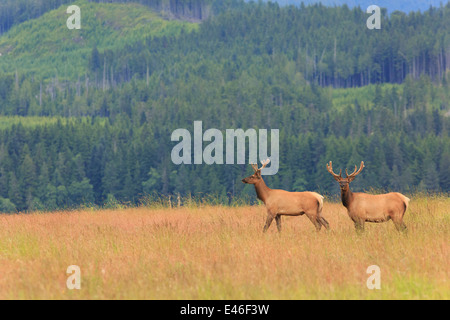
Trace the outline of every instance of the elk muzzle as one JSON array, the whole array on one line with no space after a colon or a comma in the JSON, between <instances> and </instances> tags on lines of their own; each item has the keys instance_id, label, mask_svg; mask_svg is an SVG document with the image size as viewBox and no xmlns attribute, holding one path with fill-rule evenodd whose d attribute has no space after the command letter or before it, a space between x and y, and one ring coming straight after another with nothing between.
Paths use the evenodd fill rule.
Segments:
<instances>
[{"instance_id":1,"label":"elk muzzle","mask_svg":"<svg viewBox=\"0 0 450 320\"><path fill-rule=\"evenodd\" d=\"M342 189L346 189L348 187L349 183L349 182L345 180L340 180L342 181L339 181L340 188Z\"/></svg>"}]
</instances>

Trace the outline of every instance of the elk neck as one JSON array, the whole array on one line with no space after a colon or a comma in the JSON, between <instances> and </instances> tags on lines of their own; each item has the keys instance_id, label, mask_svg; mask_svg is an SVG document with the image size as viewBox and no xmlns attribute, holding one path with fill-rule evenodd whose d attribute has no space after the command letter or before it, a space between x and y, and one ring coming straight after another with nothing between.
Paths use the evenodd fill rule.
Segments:
<instances>
[{"instance_id":1,"label":"elk neck","mask_svg":"<svg viewBox=\"0 0 450 320\"><path fill-rule=\"evenodd\" d=\"M344 207L348 208L353 198L353 194L350 189L348 185L347 185L345 189L341 189L341 197L342 203L344 206Z\"/></svg>"},{"instance_id":2,"label":"elk neck","mask_svg":"<svg viewBox=\"0 0 450 320\"><path fill-rule=\"evenodd\" d=\"M265 203L267 198L268 198L270 190L271 190L265 183L263 179L261 177L261 180L257 183L255 185L255 189L257 194L257 198L264 202Z\"/></svg>"}]
</instances>

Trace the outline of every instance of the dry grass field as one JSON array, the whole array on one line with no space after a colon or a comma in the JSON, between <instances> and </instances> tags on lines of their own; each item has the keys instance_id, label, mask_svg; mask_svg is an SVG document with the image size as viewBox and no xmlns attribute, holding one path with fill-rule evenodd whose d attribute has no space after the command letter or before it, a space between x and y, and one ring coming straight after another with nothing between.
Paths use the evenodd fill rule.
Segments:
<instances>
[{"instance_id":1,"label":"dry grass field","mask_svg":"<svg viewBox=\"0 0 450 320\"><path fill-rule=\"evenodd\" d=\"M185 207L177 209L140 207L118 210L82 210L66 212L5 215L0 215L0 299L450 299L450 201L448 197L423 197L413 198L404 218L409 230L407 235L398 233L391 222L380 224L366 224L366 233L357 235L345 209L340 203L324 202L324 217L329 221L331 230L316 232L311 222L305 217L282 217L283 231L278 235L274 222L266 234L261 233L266 215L264 206L231 207L213 206ZM70 290L66 287L67 269L71 265L79 265L81 272L81 290ZM365 272L370 265L379 265L381 273L381 289L369 290L365 284L369 275Z\"/></svg>"}]
</instances>

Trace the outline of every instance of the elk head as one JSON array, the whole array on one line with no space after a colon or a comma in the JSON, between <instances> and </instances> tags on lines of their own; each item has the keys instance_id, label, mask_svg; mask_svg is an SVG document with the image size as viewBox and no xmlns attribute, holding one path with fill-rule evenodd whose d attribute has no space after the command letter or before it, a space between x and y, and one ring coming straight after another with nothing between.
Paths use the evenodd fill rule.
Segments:
<instances>
[{"instance_id":1,"label":"elk head","mask_svg":"<svg viewBox=\"0 0 450 320\"><path fill-rule=\"evenodd\" d=\"M340 187L342 191L347 191L349 188L349 183L353 181L357 175L361 172L364 167L364 163L362 160L359 170L358 170L356 164L355 167L354 172L349 175L346 168L346 170L345 170L347 177L343 178L342 175L342 169L340 169L340 171L339 175L335 174L333 171L332 167L332 163L330 160L329 164L326 165L327 167L328 172L333 176L335 180L339 182Z\"/></svg>"},{"instance_id":2,"label":"elk head","mask_svg":"<svg viewBox=\"0 0 450 320\"><path fill-rule=\"evenodd\" d=\"M270 159L267 159L267 160L260 162L262 163L262 167L260 168L258 168L257 164L251 164L251 165L254 170L254 174L243 179L242 180L243 183L250 184L255 184L262 180L261 171L270 161Z\"/></svg>"}]
</instances>

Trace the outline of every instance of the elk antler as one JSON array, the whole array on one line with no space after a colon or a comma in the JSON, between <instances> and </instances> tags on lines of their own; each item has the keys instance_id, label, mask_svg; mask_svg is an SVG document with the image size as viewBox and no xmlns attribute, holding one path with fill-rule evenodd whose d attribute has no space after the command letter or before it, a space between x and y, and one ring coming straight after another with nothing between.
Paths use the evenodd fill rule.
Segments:
<instances>
[{"instance_id":1,"label":"elk antler","mask_svg":"<svg viewBox=\"0 0 450 320\"><path fill-rule=\"evenodd\" d=\"M260 162L262 163L262 167L259 169L261 170L266 167L266 165L270 163L270 159L265 159L267 160Z\"/></svg>"},{"instance_id":2,"label":"elk antler","mask_svg":"<svg viewBox=\"0 0 450 320\"><path fill-rule=\"evenodd\" d=\"M258 172L256 171L261 170L267 166L267 164L271 163L270 162L270 159L266 159L265 161L261 161L262 165L262 167L260 168L258 168L257 164L251 164L251 165L255 172Z\"/></svg>"},{"instance_id":3,"label":"elk antler","mask_svg":"<svg viewBox=\"0 0 450 320\"><path fill-rule=\"evenodd\" d=\"M362 160L361 163L359 170L357 170L357 166L355 164L355 167L354 172L349 175L346 168L346 170L345 170L347 177L349 180L349 182L354 180L353 179L357 176L355 175L357 175L361 172L364 167L364 163Z\"/></svg>"},{"instance_id":4,"label":"elk antler","mask_svg":"<svg viewBox=\"0 0 450 320\"><path fill-rule=\"evenodd\" d=\"M326 165L327 169L330 174L332 174L332 175L336 181L340 181L342 178L342 169L340 169L340 174L338 175L333 172L332 165L332 161L330 161L329 164Z\"/></svg>"}]
</instances>

